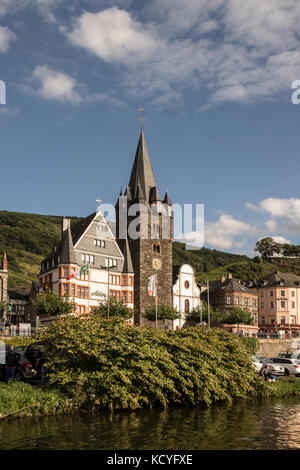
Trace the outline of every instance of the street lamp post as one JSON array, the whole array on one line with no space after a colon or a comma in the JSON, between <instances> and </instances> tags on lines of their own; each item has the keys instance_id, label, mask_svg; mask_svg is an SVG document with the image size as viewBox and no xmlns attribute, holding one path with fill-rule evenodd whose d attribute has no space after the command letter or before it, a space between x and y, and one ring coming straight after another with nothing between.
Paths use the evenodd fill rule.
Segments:
<instances>
[{"instance_id":1,"label":"street lamp post","mask_svg":"<svg viewBox=\"0 0 300 470\"><path fill-rule=\"evenodd\" d=\"M107 286L108 284L107 291L107 318L109 318L110 309L109 302L109 288L110 282L109 277L110 273L110 269L113 269L117 267L118 266L114 265L109 266L109 261L107 266L101 266L101 268L103 268L107 269L108 275L108 281Z\"/></svg>"}]
</instances>

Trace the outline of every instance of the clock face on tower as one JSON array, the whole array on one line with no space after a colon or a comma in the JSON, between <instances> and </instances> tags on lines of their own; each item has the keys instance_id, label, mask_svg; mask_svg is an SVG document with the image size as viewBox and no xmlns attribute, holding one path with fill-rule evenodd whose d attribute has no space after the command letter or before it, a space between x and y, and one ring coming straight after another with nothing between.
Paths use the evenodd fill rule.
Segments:
<instances>
[{"instance_id":1,"label":"clock face on tower","mask_svg":"<svg viewBox=\"0 0 300 470\"><path fill-rule=\"evenodd\" d=\"M154 269L161 269L161 264L162 264L160 259L154 258L152 262L152 265Z\"/></svg>"}]
</instances>

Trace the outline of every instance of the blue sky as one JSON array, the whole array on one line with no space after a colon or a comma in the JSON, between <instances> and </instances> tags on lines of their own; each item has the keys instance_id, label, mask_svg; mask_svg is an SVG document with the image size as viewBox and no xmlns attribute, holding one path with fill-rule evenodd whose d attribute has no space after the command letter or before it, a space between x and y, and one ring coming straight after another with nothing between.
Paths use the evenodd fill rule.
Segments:
<instances>
[{"instance_id":1,"label":"blue sky","mask_svg":"<svg viewBox=\"0 0 300 470\"><path fill-rule=\"evenodd\" d=\"M145 107L145 135L156 178L162 196L167 186L173 202L205 204L205 246L231 252L251 254L256 240L265 235L299 244L300 220L299 177L299 135L300 107L291 103L291 83L300 78L300 38L299 34L300 6L298 0L273 1L249 0L153 0L149 1L49 0L0 0L0 79L7 84L7 105L0 105L1 166L0 209L48 214L85 216L95 210L97 196L107 203L114 203L122 186L127 185L139 134L138 107Z\"/></svg>"}]
</instances>

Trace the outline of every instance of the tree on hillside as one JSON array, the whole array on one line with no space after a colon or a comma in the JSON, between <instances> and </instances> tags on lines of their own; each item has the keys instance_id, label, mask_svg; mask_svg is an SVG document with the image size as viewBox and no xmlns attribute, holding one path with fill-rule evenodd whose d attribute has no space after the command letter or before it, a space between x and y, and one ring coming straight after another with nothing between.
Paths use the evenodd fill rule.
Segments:
<instances>
[{"instance_id":1,"label":"tree on hillside","mask_svg":"<svg viewBox=\"0 0 300 470\"><path fill-rule=\"evenodd\" d=\"M43 316L55 316L67 314L74 312L75 308L75 302L69 301L68 297L62 297L56 292L52 291L48 288L46 288L44 293L39 293L34 303L34 311L36 315Z\"/></svg>"},{"instance_id":2,"label":"tree on hillside","mask_svg":"<svg viewBox=\"0 0 300 470\"><path fill-rule=\"evenodd\" d=\"M181 318L181 314L174 307L167 304L162 303L158 305L157 312L157 318L158 320L162 320L164 325L165 320L172 320L172 322L177 319ZM145 317L148 321L153 322L157 321L156 320L156 311L155 306L145 310Z\"/></svg>"},{"instance_id":3,"label":"tree on hillside","mask_svg":"<svg viewBox=\"0 0 300 470\"><path fill-rule=\"evenodd\" d=\"M124 319L128 319L132 317L133 317L133 311L122 301L118 301L114 298L110 297L109 300L109 316L112 317L120 317ZM108 308L107 301L105 302L99 302L99 304L97 307L93 308L93 314L97 314L105 318L107 317Z\"/></svg>"},{"instance_id":4,"label":"tree on hillside","mask_svg":"<svg viewBox=\"0 0 300 470\"><path fill-rule=\"evenodd\" d=\"M254 251L258 251L262 256L264 258L270 258L274 256L274 254L280 255L281 251L282 251L283 245L275 242L272 237L266 237L257 241L255 246Z\"/></svg>"}]
</instances>

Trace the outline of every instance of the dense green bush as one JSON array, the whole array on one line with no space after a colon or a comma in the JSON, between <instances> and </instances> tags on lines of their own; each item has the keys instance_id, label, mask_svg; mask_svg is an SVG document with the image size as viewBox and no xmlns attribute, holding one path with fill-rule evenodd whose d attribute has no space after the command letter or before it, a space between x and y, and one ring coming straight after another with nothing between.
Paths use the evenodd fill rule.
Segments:
<instances>
[{"instance_id":1,"label":"dense green bush","mask_svg":"<svg viewBox=\"0 0 300 470\"><path fill-rule=\"evenodd\" d=\"M230 400L234 398L255 396L259 391L260 384L253 368L250 356L244 345L233 335L219 329L191 328L185 330L167 331L160 329L129 326L116 319L105 320L99 316L89 316L85 320L76 318L63 318L41 331L39 341L43 341L46 347L51 383L86 406L96 402L100 407L111 408L136 409L144 406L178 404L209 404L221 400Z\"/></svg>"}]
</instances>

